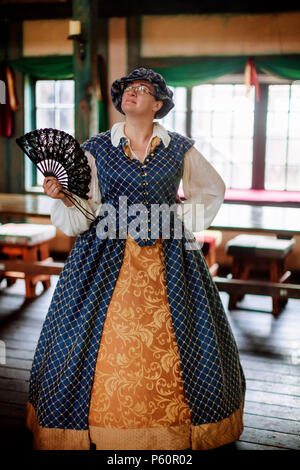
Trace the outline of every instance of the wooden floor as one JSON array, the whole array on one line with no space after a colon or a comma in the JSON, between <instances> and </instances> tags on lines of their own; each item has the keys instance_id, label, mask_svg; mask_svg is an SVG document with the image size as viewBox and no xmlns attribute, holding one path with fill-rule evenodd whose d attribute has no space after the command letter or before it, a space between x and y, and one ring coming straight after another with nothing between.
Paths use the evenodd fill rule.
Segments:
<instances>
[{"instance_id":1,"label":"wooden floor","mask_svg":"<svg viewBox=\"0 0 300 470\"><path fill-rule=\"evenodd\" d=\"M241 359L247 382L247 388L244 420L245 428L240 440L231 446L225 446L229 450L300 450L300 300L290 299L284 312L275 320L270 313L271 307L271 298L247 295L239 305L240 309L229 312L228 317L239 348ZM0 347L5 345L5 364L0 365L0 427L1 435L0 444L1 448L16 449L32 449L32 437L24 424L29 375L34 352L42 325L47 311L57 278L52 276L52 288L30 303L24 303L24 287L22 279L9 288L5 288L5 280L0 286ZM221 292L222 300L227 312L228 295Z\"/></svg>"}]
</instances>

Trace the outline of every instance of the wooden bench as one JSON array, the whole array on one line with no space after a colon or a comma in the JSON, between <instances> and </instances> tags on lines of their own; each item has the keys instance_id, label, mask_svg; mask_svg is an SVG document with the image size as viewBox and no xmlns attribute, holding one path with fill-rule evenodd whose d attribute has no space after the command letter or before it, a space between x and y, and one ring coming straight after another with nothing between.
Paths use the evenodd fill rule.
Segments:
<instances>
[{"instance_id":1,"label":"wooden bench","mask_svg":"<svg viewBox=\"0 0 300 470\"><path fill-rule=\"evenodd\" d=\"M202 252L209 268L212 276L216 276L218 272L219 265L216 261L216 247L220 245L222 241L222 232L215 230L205 230L202 232L195 232L194 234L195 238L201 245Z\"/></svg>"},{"instance_id":2,"label":"wooden bench","mask_svg":"<svg viewBox=\"0 0 300 470\"><path fill-rule=\"evenodd\" d=\"M18 224L10 223L0 226L0 254L2 259L7 259L13 261L22 260L22 262L34 262L41 261L52 262L53 260L49 255L49 241L55 237L56 233L56 229L53 225L33 224ZM31 275L18 271L6 271L3 263L3 267L0 266L0 282L5 278L8 286L12 285L18 278L25 280L26 299L31 299L36 297L36 286L37 282L41 281L45 290L50 287L50 275L44 274L37 274Z\"/></svg>"},{"instance_id":3,"label":"wooden bench","mask_svg":"<svg viewBox=\"0 0 300 470\"><path fill-rule=\"evenodd\" d=\"M226 253L233 256L232 271L231 275L233 279L237 279L244 280L249 279L250 272L254 270L267 269L269 272L269 281L272 283L284 283L290 278L291 272L285 270L285 263L287 255L291 252L295 243L295 239L279 239L273 236L251 235L241 234L226 243ZM272 296L272 314L275 316L279 314L285 306L288 300L287 296L280 296L278 297ZM236 308L237 301L242 299L245 295L235 294L229 295L229 310Z\"/></svg>"}]
</instances>

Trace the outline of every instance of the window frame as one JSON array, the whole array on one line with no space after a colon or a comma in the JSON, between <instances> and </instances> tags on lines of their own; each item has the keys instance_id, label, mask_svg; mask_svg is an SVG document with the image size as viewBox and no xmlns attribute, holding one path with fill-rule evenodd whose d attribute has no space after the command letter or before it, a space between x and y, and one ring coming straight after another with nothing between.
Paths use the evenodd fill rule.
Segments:
<instances>
[{"instance_id":1,"label":"window frame","mask_svg":"<svg viewBox=\"0 0 300 470\"><path fill-rule=\"evenodd\" d=\"M272 191L265 188L265 177L266 161L267 121L268 99L269 85L291 85L295 82L293 80L283 79L268 74L258 73L258 79L260 90L260 99L258 102L255 98L254 109L253 149L252 154L252 167L251 188L242 191L261 190L267 192ZM202 84L244 84L244 74L235 74L233 75L226 75ZM191 138L191 105L192 87L184 87L187 89L186 106L186 135ZM233 202L242 202L246 203L251 201L239 199ZM280 190L286 193L295 193L295 191L289 190ZM239 188L229 188L233 190ZM299 201L300 199L300 190L299 192Z\"/></svg>"},{"instance_id":2,"label":"window frame","mask_svg":"<svg viewBox=\"0 0 300 470\"><path fill-rule=\"evenodd\" d=\"M49 80L58 81L50 78L39 78L28 75L25 76L24 85L25 108L24 123L25 133L30 132L37 128L37 117L36 94L36 85L37 81L44 80ZM26 194L43 194L43 190L41 186L37 184L38 178L38 171L34 164L30 160L27 156L24 156L25 179L25 183L24 185ZM75 105L75 96L74 98L74 107Z\"/></svg>"}]
</instances>

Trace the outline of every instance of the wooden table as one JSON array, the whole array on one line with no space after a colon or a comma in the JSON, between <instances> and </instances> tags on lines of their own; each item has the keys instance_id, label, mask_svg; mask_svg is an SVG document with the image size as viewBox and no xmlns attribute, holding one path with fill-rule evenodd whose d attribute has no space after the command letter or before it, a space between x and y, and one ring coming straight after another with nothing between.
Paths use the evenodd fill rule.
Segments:
<instances>
[{"instance_id":1,"label":"wooden table","mask_svg":"<svg viewBox=\"0 0 300 470\"><path fill-rule=\"evenodd\" d=\"M12 194L2 193L0 196L0 217L42 217L49 218L50 216L51 199L47 196L38 194L37 195L21 194Z\"/></svg>"},{"instance_id":2,"label":"wooden table","mask_svg":"<svg viewBox=\"0 0 300 470\"><path fill-rule=\"evenodd\" d=\"M31 218L35 217L40 218L50 219L50 210L52 202L51 198L49 196L41 194L18 194L0 193L0 222L3 222L3 218L21 218L21 219L30 217ZM76 237L69 236L69 250L73 247Z\"/></svg>"}]
</instances>

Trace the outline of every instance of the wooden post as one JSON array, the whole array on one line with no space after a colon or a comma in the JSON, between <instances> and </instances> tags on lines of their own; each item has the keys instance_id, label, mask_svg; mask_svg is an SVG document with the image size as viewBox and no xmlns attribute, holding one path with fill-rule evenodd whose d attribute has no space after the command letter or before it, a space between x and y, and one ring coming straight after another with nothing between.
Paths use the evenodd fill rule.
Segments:
<instances>
[{"instance_id":1,"label":"wooden post","mask_svg":"<svg viewBox=\"0 0 300 470\"><path fill-rule=\"evenodd\" d=\"M140 56L141 34L141 16L128 16L127 19L127 42L128 46L127 50L128 55L127 60L128 67L127 72L130 73L136 68L140 66Z\"/></svg>"},{"instance_id":2,"label":"wooden post","mask_svg":"<svg viewBox=\"0 0 300 470\"><path fill-rule=\"evenodd\" d=\"M265 169L265 161L266 139L266 117L267 111L268 89L268 84L261 84L260 87L261 92L260 101L255 101L254 137L253 160L252 189L264 189Z\"/></svg>"},{"instance_id":3,"label":"wooden post","mask_svg":"<svg viewBox=\"0 0 300 470\"><path fill-rule=\"evenodd\" d=\"M11 137L8 138L0 136L0 150L1 160L0 183L0 192L9 193L24 193L24 160L22 155L15 142L15 138L24 133L24 117L23 119L24 109L23 95L24 87L24 75L14 70L16 91L19 108L13 114L13 128ZM0 62L3 60L13 60L22 57L22 21L14 20L16 21L5 21L1 22L0 35Z\"/></svg>"},{"instance_id":4,"label":"wooden post","mask_svg":"<svg viewBox=\"0 0 300 470\"><path fill-rule=\"evenodd\" d=\"M73 0L73 20L79 20L81 23L81 30L85 44L85 58L80 57L79 42L74 40L74 67L75 89L75 138L81 143L98 132L98 112L97 89L97 76L98 72L97 65L97 35L98 15L97 0Z\"/></svg>"}]
</instances>

